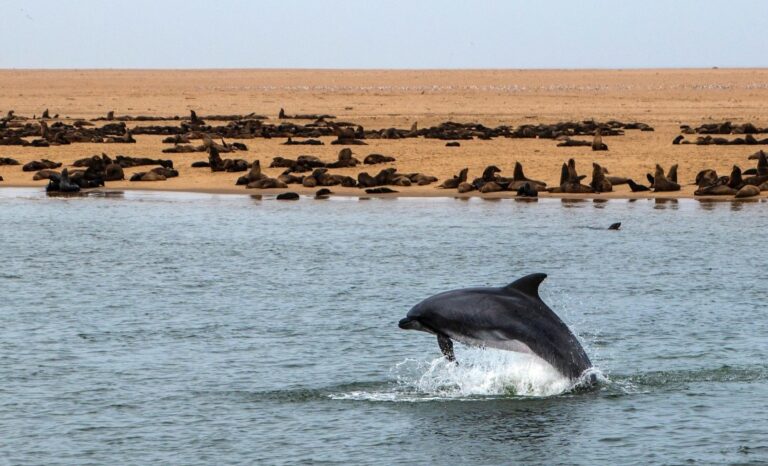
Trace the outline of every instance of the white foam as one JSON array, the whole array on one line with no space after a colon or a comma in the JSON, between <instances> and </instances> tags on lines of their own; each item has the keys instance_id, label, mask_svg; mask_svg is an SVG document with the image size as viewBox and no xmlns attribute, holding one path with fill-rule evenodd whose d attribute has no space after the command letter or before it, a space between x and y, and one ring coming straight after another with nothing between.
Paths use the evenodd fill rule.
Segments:
<instances>
[{"instance_id":1,"label":"white foam","mask_svg":"<svg viewBox=\"0 0 768 466\"><path fill-rule=\"evenodd\" d=\"M405 388L411 388L423 394L435 394L446 397L499 396L550 396L562 393L570 389L571 381L560 374L551 365L534 355L491 349L468 348L459 355L460 364L453 364L442 358L437 358L428 363L420 375L414 377L402 373L397 382Z\"/></svg>"},{"instance_id":2,"label":"white foam","mask_svg":"<svg viewBox=\"0 0 768 466\"><path fill-rule=\"evenodd\" d=\"M477 400L492 397L545 397L557 395L571 391L575 383L562 375L548 363L534 355L492 349L470 348L464 347L457 355L460 364L451 363L442 357L424 361L409 359L395 366L392 370L396 383L380 391L357 391L331 395L333 399L347 400L392 401Z\"/></svg>"}]
</instances>

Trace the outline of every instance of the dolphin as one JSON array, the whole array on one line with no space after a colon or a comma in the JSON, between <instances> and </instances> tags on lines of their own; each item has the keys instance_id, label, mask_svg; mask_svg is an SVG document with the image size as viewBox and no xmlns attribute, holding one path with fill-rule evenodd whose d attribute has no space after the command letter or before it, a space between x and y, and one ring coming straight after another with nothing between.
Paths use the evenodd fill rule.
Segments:
<instances>
[{"instance_id":1,"label":"dolphin","mask_svg":"<svg viewBox=\"0 0 768 466\"><path fill-rule=\"evenodd\" d=\"M578 340L565 324L539 297L538 287L547 276L541 272L523 277L504 287L483 287L454 290L441 293L428 298L413 307L399 323L399 328L424 331L436 335L440 349L448 361L455 361L453 346L454 340L470 346L486 347L531 354L543 359L564 376L572 380L579 379L586 370L592 367L590 360ZM593 373L588 382L595 382L596 378Z\"/></svg>"}]
</instances>

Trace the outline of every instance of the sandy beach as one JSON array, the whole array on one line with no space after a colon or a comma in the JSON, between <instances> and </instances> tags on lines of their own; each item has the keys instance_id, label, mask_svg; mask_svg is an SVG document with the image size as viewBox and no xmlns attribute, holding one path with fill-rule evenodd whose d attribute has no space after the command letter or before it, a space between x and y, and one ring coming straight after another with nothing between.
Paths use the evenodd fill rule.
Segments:
<instances>
[{"instance_id":1,"label":"sandy beach","mask_svg":"<svg viewBox=\"0 0 768 466\"><path fill-rule=\"evenodd\" d=\"M328 113L371 129L436 125L446 121L482 123L487 126L532 124L582 120L640 122L653 126L654 132L628 130L624 136L603 137L610 150L593 153L589 147L558 147L553 139L494 139L461 141L461 147L445 147L445 141L425 138L367 140L368 145L351 147L359 160L372 152L396 157L392 164L330 170L334 173L355 177L362 170L375 174L380 168L395 167L401 172L421 172L445 180L468 166L470 179L480 176L483 169L492 163L502 169L501 175L511 176L515 161L522 162L527 176L555 185L559 179L561 163L573 157L581 174L590 175L592 161L608 168L613 175L629 177L647 184L644 177L659 162L665 169L677 162L682 191L666 193L631 193L627 185L617 186L612 193L584 195L588 197L620 198L639 197L693 197L695 173L709 167L726 176L735 163L745 169L756 166L746 157L767 145L671 145L684 123L692 126L727 121L768 126L768 69L703 69L699 70L393 71L271 70L144 71L44 71L0 70L0 111L32 118L47 109L65 121L102 117L111 109L118 115L185 116L193 109L201 115L255 113L269 116L268 124L276 122L280 107L291 113ZM0 146L0 157L12 157L24 163L45 158L71 165L74 160L95 154L122 155L172 159L181 176L159 182L107 182L108 189L145 189L254 194L271 191L247 190L234 182L242 173L213 173L207 168L190 168L191 162L208 159L205 153L163 154L162 136L136 135L136 144L101 144L83 143L46 147ZM284 146L284 139L243 139L249 150L226 156L260 161L266 168L275 156L294 158L305 153L334 162L341 146L330 145L330 136L322 146ZM20 166L0 166L1 186L44 186L48 181L32 181L32 173L22 171ZM435 185L394 188L403 196L457 196L456 190L438 190ZM335 194L360 195L361 189L333 187ZM288 190L310 194L316 190L290 184ZM278 176L284 169L264 168L267 175ZM482 196L509 197L516 193L502 192ZM127 168L127 177L148 167ZM175 121L128 124L179 124Z\"/></svg>"}]
</instances>

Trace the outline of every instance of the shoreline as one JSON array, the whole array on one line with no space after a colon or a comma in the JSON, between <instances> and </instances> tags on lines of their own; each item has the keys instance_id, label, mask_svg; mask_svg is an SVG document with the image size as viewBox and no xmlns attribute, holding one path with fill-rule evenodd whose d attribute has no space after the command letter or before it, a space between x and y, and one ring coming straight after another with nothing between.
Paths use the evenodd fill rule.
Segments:
<instances>
[{"instance_id":1,"label":"shoreline","mask_svg":"<svg viewBox=\"0 0 768 466\"><path fill-rule=\"evenodd\" d=\"M691 200L711 202L756 202L768 200L768 192L764 192L757 196L749 198L736 198L731 195L694 196L682 191L658 193L649 192L641 193L590 193L580 194L558 193L540 193L538 198L517 197L514 192L506 191L482 194L476 191L459 194L452 190L437 190L433 193L429 191L420 189L409 190L402 188L398 193L372 194L358 191L357 188L340 188L336 190L331 188L331 197L352 198L381 198L386 199L409 198L470 199L497 200L508 199L532 202L538 199L558 199L568 201L649 200L663 201L676 200ZM304 197L314 197L318 188L282 189L269 189L189 188L170 187L164 188L137 186L105 187L82 190L82 194L97 193L119 193L125 191L159 193L202 194L236 196L276 196L282 193L294 192ZM7 189L28 189L39 188L41 193L45 193L45 184L25 183L16 183L12 184L0 184L0 191Z\"/></svg>"}]
</instances>

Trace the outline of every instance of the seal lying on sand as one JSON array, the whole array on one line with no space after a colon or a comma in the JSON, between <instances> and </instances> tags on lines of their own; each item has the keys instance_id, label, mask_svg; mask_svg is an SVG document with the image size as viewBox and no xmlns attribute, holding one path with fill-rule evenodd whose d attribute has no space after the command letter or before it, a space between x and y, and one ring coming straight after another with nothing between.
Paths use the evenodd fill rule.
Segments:
<instances>
[{"instance_id":1,"label":"seal lying on sand","mask_svg":"<svg viewBox=\"0 0 768 466\"><path fill-rule=\"evenodd\" d=\"M738 166L734 165L731 172L730 176L718 177L714 170L704 170L698 173L696 177L696 183L699 187L694 193L695 196L708 195L733 195L737 193L740 188L744 185L741 174L741 170Z\"/></svg>"},{"instance_id":2,"label":"seal lying on sand","mask_svg":"<svg viewBox=\"0 0 768 466\"><path fill-rule=\"evenodd\" d=\"M716 171L712 169L705 169L696 174L695 183L699 188L703 188L715 184L719 178Z\"/></svg>"},{"instance_id":3,"label":"seal lying on sand","mask_svg":"<svg viewBox=\"0 0 768 466\"><path fill-rule=\"evenodd\" d=\"M450 179L446 180L438 187L445 189L454 189L458 188L459 184L466 182L468 172L468 168L463 168L459 173L459 174Z\"/></svg>"},{"instance_id":4,"label":"seal lying on sand","mask_svg":"<svg viewBox=\"0 0 768 466\"><path fill-rule=\"evenodd\" d=\"M248 174L240 177L236 180L236 185L247 185L251 183L268 177L261 172L260 162L257 158L251 165L251 169Z\"/></svg>"},{"instance_id":5,"label":"seal lying on sand","mask_svg":"<svg viewBox=\"0 0 768 466\"><path fill-rule=\"evenodd\" d=\"M521 197L525 197L532 198L538 197L538 191L536 187L531 182L527 182L523 185L517 189L517 196Z\"/></svg>"},{"instance_id":6,"label":"seal lying on sand","mask_svg":"<svg viewBox=\"0 0 768 466\"><path fill-rule=\"evenodd\" d=\"M759 187L754 185L749 185L749 184L742 187L735 195L736 198L745 198L757 196L759 195L761 191Z\"/></svg>"},{"instance_id":7,"label":"seal lying on sand","mask_svg":"<svg viewBox=\"0 0 768 466\"><path fill-rule=\"evenodd\" d=\"M33 176L33 180L38 181L36 180L50 179L51 175L60 176L60 172L53 170L48 169L44 169L39 171Z\"/></svg>"},{"instance_id":8,"label":"seal lying on sand","mask_svg":"<svg viewBox=\"0 0 768 466\"><path fill-rule=\"evenodd\" d=\"M539 273L526 276L504 287L496 288L472 288L449 291L430 297L413 307L399 323L401 329L421 330L436 335L440 349L448 360L454 361L453 340L472 346L487 347L535 355L548 363L564 376L575 381L593 366L578 340L563 322L540 298L538 292L539 285L547 277ZM595 382L594 374L590 381Z\"/></svg>"},{"instance_id":9,"label":"seal lying on sand","mask_svg":"<svg viewBox=\"0 0 768 466\"><path fill-rule=\"evenodd\" d=\"M41 161L34 160L23 165L22 169L24 172L39 171L45 169L53 169L58 168L62 166L62 162L55 162L45 159L39 160Z\"/></svg>"},{"instance_id":10,"label":"seal lying on sand","mask_svg":"<svg viewBox=\"0 0 768 466\"><path fill-rule=\"evenodd\" d=\"M354 167L360 163L359 159L354 158L352 150L348 148L342 148L338 154L336 162L326 164L326 168L345 168Z\"/></svg>"},{"instance_id":11,"label":"seal lying on sand","mask_svg":"<svg viewBox=\"0 0 768 466\"><path fill-rule=\"evenodd\" d=\"M386 156L381 154L372 153L365 157L363 163L368 165L384 163L394 162L395 158L390 156Z\"/></svg>"},{"instance_id":12,"label":"seal lying on sand","mask_svg":"<svg viewBox=\"0 0 768 466\"><path fill-rule=\"evenodd\" d=\"M695 196L710 195L735 195L737 192L737 190L728 186L729 185L718 183L699 188L694 193Z\"/></svg>"},{"instance_id":13,"label":"seal lying on sand","mask_svg":"<svg viewBox=\"0 0 768 466\"><path fill-rule=\"evenodd\" d=\"M627 183L629 185L632 192L643 192L650 191L650 188L646 186L638 184L633 180L628 178Z\"/></svg>"}]
</instances>

